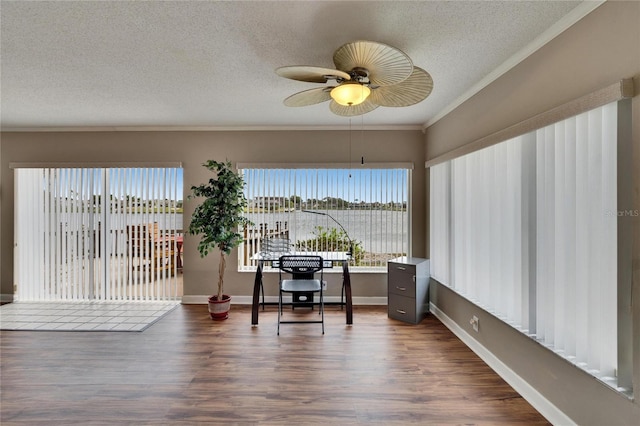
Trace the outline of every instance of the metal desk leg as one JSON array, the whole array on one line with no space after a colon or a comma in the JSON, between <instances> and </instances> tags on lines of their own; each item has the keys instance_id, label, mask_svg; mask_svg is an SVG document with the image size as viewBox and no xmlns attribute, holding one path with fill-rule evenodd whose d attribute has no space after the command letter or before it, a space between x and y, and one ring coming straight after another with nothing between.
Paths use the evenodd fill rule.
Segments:
<instances>
[{"instance_id":1,"label":"metal desk leg","mask_svg":"<svg viewBox=\"0 0 640 426\"><path fill-rule=\"evenodd\" d=\"M254 283L253 295L252 304L252 316L251 325L258 325L258 315L260 302L259 295L260 297L260 292L262 285L262 262L259 262L256 272Z\"/></svg>"},{"instance_id":2,"label":"metal desk leg","mask_svg":"<svg viewBox=\"0 0 640 426\"><path fill-rule=\"evenodd\" d=\"M348 260L343 263L343 279L345 292L346 306L346 324L351 325L353 324L353 318L352 295L350 279L350 275L348 267Z\"/></svg>"}]
</instances>

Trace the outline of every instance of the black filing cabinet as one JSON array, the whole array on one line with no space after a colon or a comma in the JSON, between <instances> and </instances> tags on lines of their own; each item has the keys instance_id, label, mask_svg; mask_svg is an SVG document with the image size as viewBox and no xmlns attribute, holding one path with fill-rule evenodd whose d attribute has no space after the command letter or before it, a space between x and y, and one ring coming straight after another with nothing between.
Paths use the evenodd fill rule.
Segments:
<instances>
[{"instance_id":1,"label":"black filing cabinet","mask_svg":"<svg viewBox=\"0 0 640 426\"><path fill-rule=\"evenodd\" d=\"M428 311L428 293L429 277L430 273L429 268L429 260L420 258L410 257L400 257L388 261L388 316L391 318L414 324L419 323L424 317Z\"/></svg>"}]
</instances>

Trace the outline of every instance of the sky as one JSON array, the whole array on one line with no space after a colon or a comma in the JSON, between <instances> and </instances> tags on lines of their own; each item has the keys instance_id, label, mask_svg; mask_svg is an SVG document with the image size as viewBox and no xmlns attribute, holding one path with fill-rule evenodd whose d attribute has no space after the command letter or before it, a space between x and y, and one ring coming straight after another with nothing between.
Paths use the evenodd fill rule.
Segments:
<instances>
[{"instance_id":1,"label":"sky","mask_svg":"<svg viewBox=\"0 0 640 426\"><path fill-rule=\"evenodd\" d=\"M406 169L370 169L357 167L352 169L248 169L242 170L245 180L245 195L249 200L256 197L290 197L296 195L305 200L310 199L339 198L352 202L406 202L408 197L408 179L410 171ZM183 189L184 181L182 168L115 168L105 169L48 169L47 173L59 173L54 180L64 194L81 193L87 195L91 187L97 195L103 193L102 173L108 174L109 192L117 198L122 200L126 195L148 199L165 199L183 200Z\"/></svg>"},{"instance_id":2,"label":"sky","mask_svg":"<svg viewBox=\"0 0 640 426\"><path fill-rule=\"evenodd\" d=\"M245 186L245 196L249 199L259 196L282 197L289 197L296 195L304 200L311 199L322 199L326 197L340 198L352 202L400 202L407 201L407 182L409 171L405 169L371 169L355 168L350 170L346 169L248 169L244 170Z\"/></svg>"}]
</instances>

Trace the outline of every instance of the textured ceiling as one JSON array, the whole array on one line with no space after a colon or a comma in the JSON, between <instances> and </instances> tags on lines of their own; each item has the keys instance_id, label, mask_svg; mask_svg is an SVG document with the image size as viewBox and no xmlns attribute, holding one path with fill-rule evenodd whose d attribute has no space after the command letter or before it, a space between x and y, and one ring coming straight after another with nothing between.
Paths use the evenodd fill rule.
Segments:
<instances>
[{"instance_id":1,"label":"textured ceiling","mask_svg":"<svg viewBox=\"0 0 640 426\"><path fill-rule=\"evenodd\" d=\"M345 42L367 40L385 43L401 49L433 76L434 90L426 100L414 106L399 108L381 108L353 120L368 127L420 127L432 122L487 81L506 63L511 63L538 42L576 20L600 3L575 1L419 1L346 2L342 1L50 1L40 2L3 0L0 7L1 121L2 129L87 127L110 128L235 128L344 127L350 120L330 113L327 103L298 108L284 107L283 98L300 91L320 86L316 83L306 83L278 77L273 70L284 65L311 65L333 68L332 53Z\"/></svg>"}]
</instances>

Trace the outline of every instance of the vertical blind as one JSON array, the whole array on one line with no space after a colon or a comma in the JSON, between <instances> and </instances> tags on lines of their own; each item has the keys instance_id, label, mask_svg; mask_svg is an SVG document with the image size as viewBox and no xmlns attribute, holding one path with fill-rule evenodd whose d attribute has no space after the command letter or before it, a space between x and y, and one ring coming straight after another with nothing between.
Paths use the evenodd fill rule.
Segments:
<instances>
[{"instance_id":1,"label":"vertical blind","mask_svg":"<svg viewBox=\"0 0 640 426\"><path fill-rule=\"evenodd\" d=\"M536 158L537 162L536 173L539 187L537 193L537 257L538 309L536 335L538 339L578 364L600 376L614 377L617 361L617 219L616 160L617 106L613 103L537 131Z\"/></svg>"},{"instance_id":2,"label":"vertical blind","mask_svg":"<svg viewBox=\"0 0 640 426\"><path fill-rule=\"evenodd\" d=\"M430 171L431 233L432 277L455 290L486 310L536 339L542 344L594 375L610 383L614 382L617 360L617 217L616 182L617 106L615 102L535 131L431 167Z\"/></svg>"},{"instance_id":3,"label":"vertical blind","mask_svg":"<svg viewBox=\"0 0 640 426\"><path fill-rule=\"evenodd\" d=\"M15 236L16 246L15 261L17 300L171 300L179 297L176 276L177 230L182 228L181 218L176 215L179 195L178 182L182 174L179 168L16 168Z\"/></svg>"},{"instance_id":4,"label":"vertical blind","mask_svg":"<svg viewBox=\"0 0 640 426\"><path fill-rule=\"evenodd\" d=\"M261 240L272 236L289 238L292 250L333 251L347 251L350 239L356 247L354 270L386 270L386 260L409 253L410 239L409 222L410 167L406 164L396 166L364 167L355 169L321 166L300 168L283 166L273 167L239 165L246 184L245 192L248 202L248 217L255 225L246 230L245 241L239 257L239 269L244 270L254 268L257 263L254 256L261 251Z\"/></svg>"}]
</instances>

